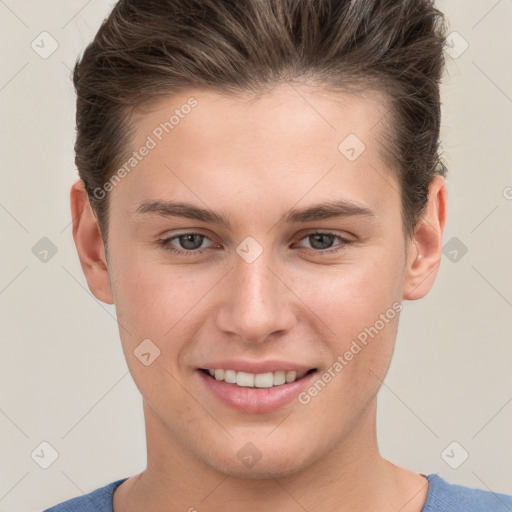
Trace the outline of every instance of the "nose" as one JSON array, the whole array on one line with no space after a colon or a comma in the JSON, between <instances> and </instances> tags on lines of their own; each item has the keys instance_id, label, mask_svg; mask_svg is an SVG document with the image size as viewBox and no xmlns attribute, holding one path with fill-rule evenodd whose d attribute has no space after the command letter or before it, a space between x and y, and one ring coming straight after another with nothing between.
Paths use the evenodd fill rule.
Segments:
<instances>
[{"instance_id":1,"label":"nose","mask_svg":"<svg viewBox=\"0 0 512 512\"><path fill-rule=\"evenodd\" d=\"M225 278L224 282L220 284L223 288L222 301L216 317L217 327L225 333L229 333L243 342L250 343L261 343L282 334L291 329L296 319L293 304L294 293L287 287L285 280L278 275L277 267L270 255L270 251L265 251L254 261L250 263L237 256L234 266Z\"/></svg>"}]
</instances>

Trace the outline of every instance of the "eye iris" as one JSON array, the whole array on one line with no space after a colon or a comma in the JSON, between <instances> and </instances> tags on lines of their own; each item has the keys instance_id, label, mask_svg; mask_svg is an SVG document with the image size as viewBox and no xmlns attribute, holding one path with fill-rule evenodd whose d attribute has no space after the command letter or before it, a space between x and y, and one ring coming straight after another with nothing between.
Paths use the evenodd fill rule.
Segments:
<instances>
[{"instance_id":1,"label":"eye iris","mask_svg":"<svg viewBox=\"0 0 512 512\"><path fill-rule=\"evenodd\" d=\"M311 241L315 240L316 241L311 243L312 247L316 249L325 249L331 247L333 242L333 236L331 235L319 233L318 234L314 234L309 236L309 237ZM315 247L315 243L319 240L320 240L320 247Z\"/></svg>"},{"instance_id":2,"label":"eye iris","mask_svg":"<svg viewBox=\"0 0 512 512\"><path fill-rule=\"evenodd\" d=\"M179 240L181 245L184 249L191 250L196 249L201 246L202 242L204 238L204 235L194 234L187 234L179 237ZM195 243L194 244L194 239L197 237L198 240L199 238L199 244Z\"/></svg>"}]
</instances>

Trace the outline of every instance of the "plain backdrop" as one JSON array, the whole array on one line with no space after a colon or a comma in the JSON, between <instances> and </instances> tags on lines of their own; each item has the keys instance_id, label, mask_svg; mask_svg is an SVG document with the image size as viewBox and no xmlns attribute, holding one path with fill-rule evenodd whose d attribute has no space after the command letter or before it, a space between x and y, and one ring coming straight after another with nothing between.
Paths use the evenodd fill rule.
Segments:
<instances>
[{"instance_id":1,"label":"plain backdrop","mask_svg":"<svg viewBox=\"0 0 512 512\"><path fill-rule=\"evenodd\" d=\"M2 55L0 72L1 166L0 211L2 258L0 273L1 331L0 377L0 512L40 511L49 506L142 471L147 463L141 397L128 371L120 343L114 308L97 301L90 293L80 267L72 237L68 190L78 176L74 163L75 98L69 72L114 3L105 0L0 1ZM437 3L450 21L449 62L443 85L443 150L448 169L449 216L444 238L445 252L436 283L426 299L404 303L394 360L380 393L378 432L382 454L396 463L422 473L436 473L454 483L512 494L512 268L512 169L511 165L512 103L512 0L448 0ZM52 449L59 455L46 470L39 452L51 457Z\"/></svg>"}]
</instances>

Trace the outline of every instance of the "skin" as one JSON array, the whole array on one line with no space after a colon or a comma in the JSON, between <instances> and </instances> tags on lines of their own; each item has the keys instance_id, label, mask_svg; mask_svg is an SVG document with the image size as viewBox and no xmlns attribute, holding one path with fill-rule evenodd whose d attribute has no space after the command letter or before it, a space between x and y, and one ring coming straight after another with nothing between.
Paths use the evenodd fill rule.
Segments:
<instances>
[{"instance_id":1,"label":"skin","mask_svg":"<svg viewBox=\"0 0 512 512\"><path fill-rule=\"evenodd\" d=\"M376 91L351 96L305 85L281 84L258 98L222 96L211 91L195 90L162 100L138 119L132 147L138 149L161 122L193 96L199 103L110 193L108 262L96 219L80 180L71 187L73 233L80 261L92 293L103 302L116 305L122 345L131 374L143 398L147 443L147 469L124 482L114 494L114 512L206 510L216 512L269 510L292 511L356 511L379 510L420 512L427 496L428 482L423 476L390 463L379 454L376 433L376 397L391 362L400 315L396 315L306 406L295 400L274 412L252 415L231 408L215 399L198 376L197 368L215 359L287 360L317 368L321 374L349 349L353 339L395 304L424 297L433 285L441 259L442 237L447 211L446 181L439 176L431 184L428 204L411 240L404 238L396 172L385 164L377 137L386 111L386 99ZM145 199L180 200L230 216L231 228L192 219L135 213L137 206ZM341 198L371 208L375 216L356 215L291 224L282 220L289 210ZM179 257L158 244L159 239L195 231L207 237L186 246L175 237L171 247L203 253ZM337 147L352 132L363 141L367 149L351 163ZM161 355L146 367L133 352L147 337L159 348ZM250 235L264 249L259 257L248 264L235 250ZM236 454L248 441L255 445L263 457L252 468L242 464ZM322 246L307 234L328 230L354 241L346 246L334 235Z\"/></svg>"}]
</instances>

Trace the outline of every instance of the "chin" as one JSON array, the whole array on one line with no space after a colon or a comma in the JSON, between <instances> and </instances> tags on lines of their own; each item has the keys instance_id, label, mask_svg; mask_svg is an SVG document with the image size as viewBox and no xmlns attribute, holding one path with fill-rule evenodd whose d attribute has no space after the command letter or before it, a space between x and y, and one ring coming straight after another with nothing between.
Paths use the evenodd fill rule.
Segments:
<instances>
[{"instance_id":1,"label":"chin","mask_svg":"<svg viewBox=\"0 0 512 512\"><path fill-rule=\"evenodd\" d=\"M203 463L215 471L229 476L233 478L260 480L274 478L284 478L301 472L314 463L315 455L314 443L296 443L292 446L287 447L280 442L275 444L263 439L252 441L234 442L224 450L220 447L202 454ZM308 447L309 452L305 453L304 446ZM316 453L317 458L321 458L321 454Z\"/></svg>"}]
</instances>

